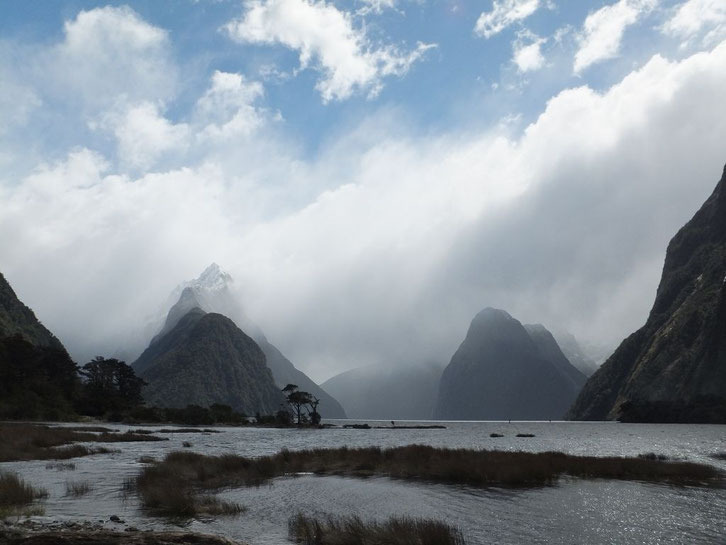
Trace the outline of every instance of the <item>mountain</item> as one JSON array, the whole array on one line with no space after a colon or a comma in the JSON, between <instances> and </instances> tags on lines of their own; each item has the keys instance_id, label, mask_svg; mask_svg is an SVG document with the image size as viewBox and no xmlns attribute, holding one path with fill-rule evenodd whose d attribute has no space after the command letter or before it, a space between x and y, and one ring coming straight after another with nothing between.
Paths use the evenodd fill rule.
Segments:
<instances>
[{"instance_id":1,"label":"mountain","mask_svg":"<svg viewBox=\"0 0 726 545\"><path fill-rule=\"evenodd\" d=\"M502 310L487 308L479 313L472 321L465 339L442 374L434 417L441 419L466 420L534 420L560 419L575 398L585 378L569 364L549 332L541 326L533 326L535 340L520 322Z\"/></svg>"},{"instance_id":2,"label":"mountain","mask_svg":"<svg viewBox=\"0 0 726 545\"><path fill-rule=\"evenodd\" d=\"M431 364L430 365L373 367L352 369L337 375L322 384L323 388L337 398L342 400L348 418L361 419L404 420L418 420L431 419L438 392L438 386L442 371L442 366Z\"/></svg>"},{"instance_id":3,"label":"mountain","mask_svg":"<svg viewBox=\"0 0 726 545\"><path fill-rule=\"evenodd\" d=\"M170 299L173 304L160 331L152 341L150 347L173 328L184 315L194 308L198 308L208 312L219 313L232 319L238 327L247 333L255 340L266 356L267 365L270 369L276 384L281 388L289 384L296 384L300 390L309 392L320 399L319 412L325 418L346 418L346 414L339 402L331 396L289 361L276 346L270 343L260 328L249 319L237 301L230 287L233 281L232 276L222 270L217 264L213 263L196 279L183 283L174 290ZM140 358L134 365L138 372L143 372L145 361Z\"/></svg>"},{"instance_id":4,"label":"mountain","mask_svg":"<svg viewBox=\"0 0 726 545\"><path fill-rule=\"evenodd\" d=\"M166 333L156 339L133 365L148 384L144 390L144 397L150 404L165 407L184 407L190 403L206 407L214 403L226 404L245 414L251 415L256 413L269 414L276 412L285 401L280 389L275 385L272 375L265 362L265 355L256 343L236 326L230 319L220 314L206 313L198 308L193 308L186 314Z\"/></svg>"},{"instance_id":5,"label":"mountain","mask_svg":"<svg viewBox=\"0 0 726 545\"><path fill-rule=\"evenodd\" d=\"M4 276L0 272L0 338L19 334L32 345L52 348L65 351L65 349L59 340L46 328L40 322L36 317L33 311L20 301Z\"/></svg>"},{"instance_id":6,"label":"mountain","mask_svg":"<svg viewBox=\"0 0 726 545\"><path fill-rule=\"evenodd\" d=\"M523 326L537 347L540 354L548 361L555 366L562 376L569 382L570 386L578 391L582 388L586 381L586 376L572 364L565 355L554 337L550 331L540 324L527 324Z\"/></svg>"},{"instance_id":7,"label":"mountain","mask_svg":"<svg viewBox=\"0 0 726 545\"><path fill-rule=\"evenodd\" d=\"M587 377L590 377L599 367L595 359L585 351L576 338L571 333L565 332L553 332L554 338L565 356L571 364Z\"/></svg>"},{"instance_id":8,"label":"mountain","mask_svg":"<svg viewBox=\"0 0 726 545\"><path fill-rule=\"evenodd\" d=\"M578 420L619 419L625 421L694 422L711 422L726 423L726 168L713 193L691 220L678 232L668 245L661 279L653 306L645 325L623 341L614 353L588 381L568 414L570 418Z\"/></svg>"},{"instance_id":9,"label":"mountain","mask_svg":"<svg viewBox=\"0 0 726 545\"><path fill-rule=\"evenodd\" d=\"M4 276L0 273L0 419L61 420L75 418L74 404L78 383L76 366L61 343L36 317L32 310L20 301Z\"/></svg>"}]
</instances>

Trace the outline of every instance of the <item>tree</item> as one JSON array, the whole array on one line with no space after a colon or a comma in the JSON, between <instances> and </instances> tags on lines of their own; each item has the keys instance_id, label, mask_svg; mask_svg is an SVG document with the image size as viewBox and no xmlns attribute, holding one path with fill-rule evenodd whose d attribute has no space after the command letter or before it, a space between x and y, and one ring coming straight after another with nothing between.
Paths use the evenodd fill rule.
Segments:
<instances>
[{"instance_id":1,"label":"tree","mask_svg":"<svg viewBox=\"0 0 726 545\"><path fill-rule=\"evenodd\" d=\"M291 407L298 426L309 420L312 424L317 425L320 423L320 414L316 411L320 400L308 392L298 390L298 385L288 384L282 390L287 399L288 403Z\"/></svg>"},{"instance_id":2,"label":"tree","mask_svg":"<svg viewBox=\"0 0 726 545\"><path fill-rule=\"evenodd\" d=\"M20 418L53 420L74 417L73 404L78 392L79 383L76 364L62 348L33 345L20 335L0 338L0 418L20 419Z\"/></svg>"},{"instance_id":3,"label":"tree","mask_svg":"<svg viewBox=\"0 0 726 545\"><path fill-rule=\"evenodd\" d=\"M133 369L124 362L113 358L108 359L98 356L81 368L80 373L84 378L82 402L82 410L85 414L99 416L109 412L114 413L123 412L141 405L143 401L141 393L143 387L146 383L141 378L137 377Z\"/></svg>"}]
</instances>

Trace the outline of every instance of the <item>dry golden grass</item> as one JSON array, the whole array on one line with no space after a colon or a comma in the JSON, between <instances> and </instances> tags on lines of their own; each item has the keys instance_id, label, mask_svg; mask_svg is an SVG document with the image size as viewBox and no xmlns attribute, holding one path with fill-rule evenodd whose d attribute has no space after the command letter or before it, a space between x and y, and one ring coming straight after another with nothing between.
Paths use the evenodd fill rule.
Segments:
<instances>
[{"instance_id":1,"label":"dry golden grass","mask_svg":"<svg viewBox=\"0 0 726 545\"><path fill-rule=\"evenodd\" d=\"M66 459L93 454L110 452L107 448L72 444L80 442L118 442L141 441L158 441L163 439L158 437L131 433L111 433L107 431L96 433L79 431L83 428L52 427L44 425L20 423L5 423L0 423L0 462L24 460Z\"/></svg>"},{"instance_id":2,"label":"dry golden grass","mask_svg":"<svg viewBox=\"0 0 726 545\"><path fill-rule=\"evenodd\" d=\"M289 540L304 545L466 545L459 530L441 522L423 519L392 518L384 522L365 522L357 517L329 517L324 519L298 514L290 519L288 525Z\"/></svg>"},{"instance_id":3,"label":"dry golden grass","mask_svg":"<svg viewBox=\"0 0 726 545\"><path fill-rule=\"evenodd\" d=\"M0 517L19 513L21 509L32 504L34 500L47 497L48 493L43 489L35 488L13 473L0 472Z\"/></svg>"},{"instance_id":4,"label":"dry golden grass","mask_svg":"<svg viewBox=\"0 0 726 545\"><path fill-rule=\"evenodd\" d=\"M347 448L310 450L293 452L284 450L275 455L252 459L235 455L214 456L178 451L168 454L163 461L145 467L130 487L137 491L146 507L164 514L193 513L197 491L218 489L226 487L259 485L277 476L311 472L319 475L368 476L377 475L400 479L458 484L481 487L491 486L508 487L542 486L556 483L563 476L661 482L674 484L705 485L724 482L724 473L711 466L646 458L595 457L575 456L554 452L536 453L437 448L426 446L415 445L388 449L372 448L351 449Z\"/></svg>"}]
</instances>

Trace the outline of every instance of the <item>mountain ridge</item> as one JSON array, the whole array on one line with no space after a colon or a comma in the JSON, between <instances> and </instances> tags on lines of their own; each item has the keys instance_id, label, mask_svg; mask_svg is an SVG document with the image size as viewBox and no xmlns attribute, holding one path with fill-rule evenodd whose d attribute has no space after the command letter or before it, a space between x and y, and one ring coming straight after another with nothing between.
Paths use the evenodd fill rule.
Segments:
<instances>
[{"instance_id":1,"label":"mountain ridge","mask_svg":"<svg viewBox=\"0 0 726 545\"><path fill-rule=\"evenodd\" d=\"M722 176L711 195L691 219L677 232L668 245L661 278L653 306L645 324L625 339L614 353L589 380L568 413L569 418L581 420L672 421L726 422L726 166Z\"/></svg>"}]
</instances>

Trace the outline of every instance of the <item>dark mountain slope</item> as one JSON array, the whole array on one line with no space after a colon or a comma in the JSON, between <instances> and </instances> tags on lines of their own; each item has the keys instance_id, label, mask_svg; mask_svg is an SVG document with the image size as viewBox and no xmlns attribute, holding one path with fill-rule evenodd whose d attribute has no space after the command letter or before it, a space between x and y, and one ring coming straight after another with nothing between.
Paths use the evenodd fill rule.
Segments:
<instances>
[{"instance_id":1,"label":"dark mountain slope","mask_svg":"<svg viewBox=\"0 0 726 545\"><path fill-rule=\"evenodd\" d=\"M0 273L0 338L20 334L26 341L35 346L43 346L65 351L65 349L59 340L46 328L38 320L32 310L20 301L4 276Z\"/></svg>"},{"instance_id":2,"label":"dark mountain slope","mask_svg":"<svg viewBox=\"0 0 726 545\"><path fill-rule=\"evenodd\" d=\"M588 381L568 414L569 418L587 420L618 419L629 421L726 422L726 292L726 168L724 175L711 196L689 222L677 233L668 246L661 280L653 307L645 325L626 339L614 353Z\"/></svg>"},{"instance_id":3,"label":"dark mountain slope","mask_svg":"<svg viewBox=\"0 0 726 545\"><path fill-rule=\"evenodd\" d=\"M215 403L227 404L237 410L249 415L257 413L270 414L278 410L284 399L265 363L265 357L259 346L229 319L219 314L207 314L196 308L190 311L166 334L149 347L140 357L134 367L144 369L141 375L148 383L143 395L149 403L164 407L183 407L189 404L197 404L205 407Z\"/></svg>"},{"instance_id":4,"label":"dark mountain slope","mask_svg":"<svg viewBox=\"0 0 726 545\"><path fill-rule=\"evenodd\" d=\"M435 417L442 419L482 420L528 420L561 419L579 390L572 378L577 371L573 368L564 372L563 363L569 364L559 350L551 347L543 351L531 337L521 323L502 310L488 308L479 313L473 320L466 337L442 375ZM554 353L565 362L553 363L549 358L553 356L548 350Z\"/></svg>"},{"instance_id":5,"label":"dark mountain slope","mask_svg":"<svg viewBox=\"0 0 726 545\"><path fill-rule=\"evenodd\" d=\"M57 420L75 417L74 399L78 386L76 366L59 340L37 320L33 311L20 301L2 274L0 274L0 419L36 419Z\"/></svg>"},{"instance_id":6,"label":"dark mountain slope","mask_svg":"<svg viewBox=\"0 0 726 545\"><path fill-rule=\"evenodd\" d=\"M265 354L267 364L279 389L289 384L296 384L301 391L309 392L320 400L319 411L324 418L346 418L346 414L339 402L331 396L286 358L278 348L268 341L261 329L248 318L229 287L233 280L229 274L221 270L217 264L213 263L198 278L183 284L176 289L173 295L179 297L169 311L161 331L151 340L150 351L158 340L174 327L184 315L196 307L207 312L219 313L232 319L237 326L252 337ZM140 357L134 365L137 372L142 372L147 364L147 360Z\"/></svg>"},{"instance_id":7,"label":"dark mountain slope","mask_svg":"<svg viewBox=\"0 0 726 545\"><path fill-rule=\"evenodd\" d=\"M572 364L564 354L551 332L540 324L526 324L524 326L527 332L536 345L541 356L550 362L570 384L578 393L587 380L585 375Z\"/></svg>"}]
</instances>

